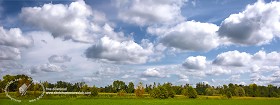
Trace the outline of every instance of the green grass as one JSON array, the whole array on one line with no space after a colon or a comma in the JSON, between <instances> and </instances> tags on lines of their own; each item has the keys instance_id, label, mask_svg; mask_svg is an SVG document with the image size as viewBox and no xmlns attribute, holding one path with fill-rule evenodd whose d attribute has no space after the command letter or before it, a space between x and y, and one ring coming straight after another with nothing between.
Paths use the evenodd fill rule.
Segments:
<instances>
[{"instance_id":1,"label":"green grass","mask_svg":"<svg viewBox=\"0 0 280 105\"><path fill-rule=\"evenodd\" d=\"M24 102L20 103L12 101L8 99L0 99L0 105L280 105L280 100L278 99L263 99L265 98L257 99L162 99L164 100L156 99L82 99L70 98L68 99L42 99L32 103Z\"/></svg>"}]
</instances>

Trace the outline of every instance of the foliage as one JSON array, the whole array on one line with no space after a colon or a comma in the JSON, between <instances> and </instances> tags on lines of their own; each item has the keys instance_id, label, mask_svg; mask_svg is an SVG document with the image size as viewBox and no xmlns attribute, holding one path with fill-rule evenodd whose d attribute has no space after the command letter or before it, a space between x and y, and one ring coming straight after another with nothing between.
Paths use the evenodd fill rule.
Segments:
<instances>
[{"instance_id":1,"label":"foliage","mask_svg":"<svg viewBox=\"0 0 280 105\"><path fill-rule=\"evenodd\" d=\"M126 86L125 82L117 80L113 82L113 86L114 92L119 92L119 90L126 90L127 86Z\"/></svg>"},{"instance_id":2,"label":"foliage","mask_svg":"<svg viewBox=\"0 0 280 105\"><path fill-rule=\"evenodd\" d=\"M182 95L187 96L188 98L188 93L189 95L188 90L187 88L186 88L182 90Z\"/></svg>"},{"instance_id":3,"label":"foliage","mask_svg":"<svg viewBox=\"0 0 280 105\"><path fill-rule=\"evenodd\" d=\"M91 96L97 96L98 94L98 88L94 86L92 87L90 93L91 91Z\"/></svg>"},{"instance_id":4,"label":"foliage","mask_svg":"<svg viewBox=\"0 0 280 105\"><path fill-rule=\"evenodd\" d=\"M235 87L235 92L236 96L242 97L245 96L245 90L241 87L237 87L236 89Z\"/></svg>"},{"instance_id":5,"label":"foliage","mask_svg":"<svg viewBox=\"0 0 280 105\"><path fill-rule=\"evenodd\" d=\"M142 97L145 92L145 90L142 83L140 82L135 90L135 95L138 97Z\"/></svg>"},{"instance_id":6,"label":"foliage","mask_svg":"<svg viewBox=\"0 0 280 105\"><path fill-rule=\"evenodd\" d=\"M122 89L123 90L121 90L116 94L119 96L125 96L127 92L126 91Z\"/></svg>"},{"instance_id":7,"label":"foliage","mask_svg":"<svg viewBox=\"0 0 280 105\"><path fill-rule=\"evenodd\" d=\"M213 96L215 93L215 89L211 87L207 88L205 91L206 95L211 96Z\"/></svg>"},{"instance_id":8,"label":"foliage","mask_svg":"<svg viewBox=\"0 0 280 105\"><path fill-rule=\"evenodd\" d=\"M133 82L129 82L129 84L127 90L128 93L134 93L134 89L135 91L134 86Z\"/></svg>"},{"instance_id":9,"label":"foliage","mask_svg":"<svg viewBox=\"0 0 280 105\"><path fill-rule=\"evenodd\" d=\"M188 97L191 98L197 98L197 93L195 89L193 88L191 87L193 86L189 86L188 89Z\"/></svg>"},{"instance_id":10,"label":"foliage","mask_svg":"<svg viewBox=\"0 0 280 105\"><path fill-rule=\"evenodd\" d=\"M232 95L230 91L227 91L226 94L226 96L228 99L233 97L232 96Z\"/></svg>"},{"instance_id":11,"label":"foliage","mask_svg":"<svg viewBox=\"0 0 280 105\"><path fill-rule=\"evenodd\" d=\"M205 95L206 94L205 90L211 86L203 82L202 83L200 82L196 84L196 90L199 95Z\"/></svg>"}]
</instances>

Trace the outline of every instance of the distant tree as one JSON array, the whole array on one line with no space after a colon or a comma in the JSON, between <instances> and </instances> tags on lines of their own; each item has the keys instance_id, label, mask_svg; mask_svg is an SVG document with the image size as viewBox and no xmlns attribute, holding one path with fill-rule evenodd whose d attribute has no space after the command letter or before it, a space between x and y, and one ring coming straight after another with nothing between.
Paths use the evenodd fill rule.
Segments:
<instances>
[{"instance_id":1,"label":"distant tree","mask_svg":"<svg viewBox=\"0 0 280 105\"><path fill-rule=\"evenodd\" d=\"M135 91L135 95L138 97L142 97L144 95L145 91L144 87L143 86L142 82L139 82L139 83L136 88Z\"/></svg>"},{"instance_id":2,"label":"distant tree","mask_svg":"<svg viewBox=\"0 0 280 105\"><path fill-rule=\"evenodd\" d=\"M123 90L121 90L116 94L119 96L125 96L127 92L126 91L122 89Z\"/></svg>"},{"instance_id":3,"label":"distant tree","mask_svg":"<svg viewBox=\"0 0 280 105\"><path fill-rule=\"evenodd\" d=\"M134 93L134 86L133 82L129 82L129 84L127 90L128 93Z\"/></svg>"},{"instance_id":4,"label":"distant tree","mask_svg":"<svg viewBox=\"0 0 280 105\"><path fill-rule=\"evenodd\" d=\"M126 84L125 86L125 82L117 80L113 82L113 88L115 92L118 92L120 90L125 90Z\"/></svg>"},{"instance_id":5,"label":"distant tree","mask_svg":"<svg viewBox=\"0 0 280 105\"><path fill-rule=\"evenodd\" d=\"M228 99L233 97L232 96L232 95L230 91L226 91L226 96Z\"/></svg>"},{"instance_id":6,"label":"distant tree","mask_svg":"<svg viewBox=\"0 0 280 105\"><path fill-rule=\"evenodd\" d=\"M205 90L209 87L211 86L203 82L202 83L200 82L196 84L196 90L199 95L205 95L206 94Z\"/></svg>"},{"instance_id":7,"label":"distant tree","mask_svg":"<svg viewBox=\"0 0 280 105\"><path fill-rule=\"evenodd\" d=\"M188 94L189 98L197 98L197 93L195 89L193 88L191 87L193 86L189 86L188 89Z\"/></svg>"},{"instance_id":8,"label":"distant tree","mask_svg":"<svg viewBox=\"0 0 280 105\"><path fill-rule=\"evenodd\" d=\"M1 78L0 81L0 93L2 93L4 89L4 82L3 84Z\"/></svg>"},{"instance_id":9,"label":"distant tree","mask_svg":"<svg viewBox=\"0 0 280 105\"><path fill-rule=\"evenodd\" d=\"M235 92L236 96L242 97L245 96L245 90L241 87L237 87L236 89L235 87Z\"/></svg>"},{"instance_id":10,"label":"distant tree","mask_svg":"<svg viewBox=\"0 0 280 105\"><path fill-rule=\"evenodd\" d=\"M187 98L189 94L188 92L188 88L184 88L182 91L182 95L186 96Z\"/></svg>"},{"instance_id":11,"label":"distant tree","mask_svg":"<svg viewBox=\"0 0 280 105\"><path fill-rule=\"evenodd\" d=\"M92 87L90 93L91 91L91 96L97 96L98 94L98 88L94 86Z\"/></svg>"},{"instance_id":12,"label":"distant tree","mask_svg":"<svg viewBox=\"0 0 280 105\"><path fill-rule=\"evenodd\" d=\"M174 94L181 95L184 88L181 86L183 85L179 86L172 86L172 90L176 93Z\"/></svg>"},{"instance_id":13,"label":"distant tree","mask_svg":"<svg viewBox=\"0 0 280 105\"><path fill-rule=\"evenodd\" d=\"M170 83L165 83L162 85L164 89L165 88L167 91L168 98L169 97L174 98L175 97L175 93L172 87L172 84Z\"/></svg>"},{"instance_id":14,"label":"distant tree","mask_svg":"<svg viewBox=\"0 0 280 105\"><path fill-rule=\"evenodd\" d=\"M211 87L207 88L205 91L206 95L211 96L213 96L215 92L215 89Z\"/></svg>"}]
</instances>

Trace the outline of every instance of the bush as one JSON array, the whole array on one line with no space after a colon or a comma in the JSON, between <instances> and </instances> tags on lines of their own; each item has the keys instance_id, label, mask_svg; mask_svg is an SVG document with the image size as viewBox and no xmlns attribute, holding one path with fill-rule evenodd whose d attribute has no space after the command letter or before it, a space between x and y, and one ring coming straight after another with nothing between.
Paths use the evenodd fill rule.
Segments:
<instances>
[{"instance_id":1,"label":"bush","mask_svg":"<svg viewBox=\"0 0 280 105\"><path fill-rule=\"evenodd\" d=\"M116 94L119 96L125 96L127 92L126 91L122 89L123 90L121 90Z\"/></svg>"},{"instance_id":2,"label":"bush","mask_svg":"<svg viewBox=\"0 0 280 105\"><path fill-rule=\"evenodd\" d=\"M189 89L183 89L182 91L182 95L187 96L188 98L188 93L189 95L188 90Z\"/></svg>"},{"instance_id":3,"label":"bush","mask_svg":"<svg viewBox=\"0 0 280 105\"><path fill-rule=\"evenodd\" d=\"M195 89L190 86L188 89L188 94L189 98L197 98L197 93Z\"/></svg>"},{"instance_id":4,"label":"bush","mask_svg":"<svg viewBox=\"0 0 280 105\"><path fill-rule=\"evenodd\" d=\"M245 90L241 87L237 87L235 90L235 92L236 96L243 97L241 96L245 96Z\"/></svg>"},{"instance_id":5,"label":"bush","mask_svg":"<svg viewBox=\"0 0 280 105\"><path fill-rule=\"evenodd\" d=\"M161 86L159 86L155 88L151 91L150 95L154 98L165 99L169 97L168 90L165 88Z\"/></svg>"},{"instance_id":6,"label":"bush","mask_svg":"<svg viewBox=\"0 0 280 105\"><path fill-rule=\"evenodd\" d=\"M228 91L227 90L226 95L228 99L233 97L232 96L232 95L230 91Z\"/></svg>"},{"instance_id":7,"label":"bush","mask_svg":"<svg viewBox=\"0 0 280 105\"><path fill-rule=\"evenodd\" d=\"M137 87L134 91L135 91L135 95L138 97L142 97L145 92L145 90L141 82L140 82Z\"/></svg>"},{"instance_id":8,"label":"bush","mask_svg":"<svg viewBox=\"0 0 280 105\"><path fill-rule=\"evenodd\" d=\"M91 90L91 96L97 96L98 94L98 87L97 89L94 85Z\"/></svg>"},{"instance_id":9,"label":"bush","mask_svg":"<svg viewBox=\"0 0 280 105\"><path fill-rule=\"evenodd\" d=\"M206 94L206 95L211 96L213 96L215 92L215 88L214 90L212 87L210 87L205 90Z\"/></svg>"}]
</instances>

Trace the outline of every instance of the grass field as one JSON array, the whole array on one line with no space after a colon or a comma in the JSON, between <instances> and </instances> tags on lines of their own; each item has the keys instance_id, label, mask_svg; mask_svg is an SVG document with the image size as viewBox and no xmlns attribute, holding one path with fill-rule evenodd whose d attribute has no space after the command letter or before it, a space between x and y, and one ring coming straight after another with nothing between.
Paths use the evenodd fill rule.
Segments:
<instances>
[{"instance_id":1,"label":"grass field","mask_svg":"<svg viewBox=\"0 0 280 105\"><path fill-rule=\"evenodd\" d=\"M278 99L162 99L164 100L156 99L42 99L32 103L24 102L20 103L12 101L8 99L0 99L0 105L280 105L280 100Z\"/></svg>"}]
</instances>

